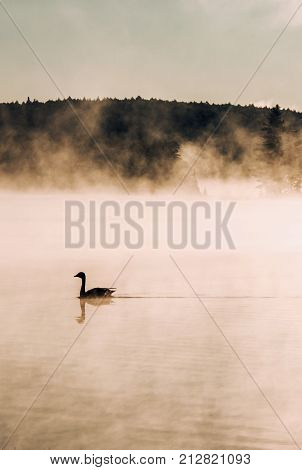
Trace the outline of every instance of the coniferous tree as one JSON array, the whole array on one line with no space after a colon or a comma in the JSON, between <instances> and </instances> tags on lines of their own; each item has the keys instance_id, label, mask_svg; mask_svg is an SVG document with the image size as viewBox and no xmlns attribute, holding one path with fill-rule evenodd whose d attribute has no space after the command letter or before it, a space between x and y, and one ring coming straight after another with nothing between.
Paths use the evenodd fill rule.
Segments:
<instances>
[{"instance_id":1,"label":"coniferous tree","mask_svg":"<svg viewBox=\"0 0 302 470\"><path fill-rule=\"evenodd\" d=\"M264 126L262 131L263 133L263 151L264 149L266 160L273 161L280 158L283 154L281 137L283 128L283 120L282 113L278 104L274 108L270 109Z\"/></svg>"}]
</instances>

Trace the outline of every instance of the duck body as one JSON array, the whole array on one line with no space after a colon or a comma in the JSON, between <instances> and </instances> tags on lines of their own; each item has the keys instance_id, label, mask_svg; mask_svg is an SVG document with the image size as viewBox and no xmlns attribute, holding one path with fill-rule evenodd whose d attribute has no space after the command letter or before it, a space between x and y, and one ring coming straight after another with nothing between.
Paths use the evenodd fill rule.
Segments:
<instances>
[{"instance_id":1,"label":"duck body","mask_svg":"<svg viewBox=\"0 0 302 470\"><path fill-rule=\"evenodd\" d=\"M87 291L86 290L86 275L84 272L80 272L73 277L79 277L82 281L82 283L80 293L80 298L85 298L87 299L91 298L108 297L112 295L116 289L114 288L94 288Z\"/></svg>"},{"instance_id":2,"label":"duck body","mask_svg":"<svg viewBox=\"0 0 302 470\"><path fill-rule=\"evenodd\" d=\"M115 289L105 288L94 288L90 290L89 290L82 294L80 294L80 297L85 297L83 298L92 297L106 297L110 296L114 293Z\"/></svg>"}]
</instances>

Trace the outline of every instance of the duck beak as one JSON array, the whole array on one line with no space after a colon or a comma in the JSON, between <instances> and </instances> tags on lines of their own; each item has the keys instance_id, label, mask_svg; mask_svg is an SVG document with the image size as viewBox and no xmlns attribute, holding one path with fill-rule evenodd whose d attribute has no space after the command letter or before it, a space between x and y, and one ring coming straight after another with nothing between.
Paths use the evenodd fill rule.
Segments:
<instances>
[{"instance_id":1,"label":"duck beak","mask_svg":"<svg viewBox=\"0 0 302 470\"><path fill-rule=\"evenodd\" d=\"M74 275L74 277L80 277L78 275Z\"/></svg>"}]
</instances>

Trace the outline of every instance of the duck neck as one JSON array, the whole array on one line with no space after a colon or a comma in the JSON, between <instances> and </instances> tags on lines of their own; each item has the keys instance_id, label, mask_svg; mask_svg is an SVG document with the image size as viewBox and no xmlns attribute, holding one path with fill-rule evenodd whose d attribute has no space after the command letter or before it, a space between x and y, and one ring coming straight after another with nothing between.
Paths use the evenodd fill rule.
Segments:
<instances>
[{"instance_id":1,"label":"duck neck","mask_svg":"<svg viewBox=\"0 0 302 470\"><path fill-rule=\"evenodd\" d=\"M87 277L83 277L82 279L82 283L80 292L80 296L85 295L86 278Z\"/></svg>"}]
</instances>

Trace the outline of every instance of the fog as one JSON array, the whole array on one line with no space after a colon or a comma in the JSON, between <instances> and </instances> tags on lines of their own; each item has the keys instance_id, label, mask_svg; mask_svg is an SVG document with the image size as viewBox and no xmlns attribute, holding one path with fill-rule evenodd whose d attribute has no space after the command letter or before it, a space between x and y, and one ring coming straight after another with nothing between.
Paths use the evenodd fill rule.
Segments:
<instances>
[{"instance_id":1,"label":"fog","mask_svg":"<svg viewBox=\"0 0 302 470\"><path fill-rule=\"evenodd\" d=\"M277 134L280 159L264 152L260 133L233 123L213 140L209 133L189 138L173 132L169 137L147 117L148 126L140 128L135 122L129 135L118 139L109 125L104 135L109 138L88 146L86 138L94 134L95 117L85 121L89 131L84 140L79 127L68 134L69 116L61 115L44 134L31 121L31 131L26 138L16 131L1 141L1 243L0 288L2 303L2 333L0 337L0 414L2 447L23 449L115 449L201 449L292 449L302 440L301 399L302 215L299 153L300 131L291 133L288 126ZM70 249L66 242L66 201L71 201L83 208L83 243ZM79 271L86 271L88 287L117 287L110 303L99 305L79 301L79 280L73 277ZM221 217L234 204L227 226L234 245L230 247L223 235L221 247L217 242ZM169 228L177 241L186 236L186 246L172 247L168 239ZM110 240L118 234L119 243L111 248L104 245L103 226ZM129 248L129 240L135 245L139 225L143 238L139 248ZM192 241L194 235L202 245L208 233L210 243L197 250ZM150 203L161 203L157 218L150 210ZM193 204L199 204L196 223L192 224ZM101 207L109 201L116 209L103 213ZM133 203L131 224L125 214L129 203ZM155 222L158 228L156 248L153 235ZM72 232L76 239L80 229L76 223ZM169 214L169 209L175 202L179 207ZM281 420L274 413L269 403L273 404ZM145 135L148 145L141 148ZM135 117L141 122L144 112ZM120 122L117 133L124 132Z\"/></svg>"},{"instance_id":2,"label":"fog","mask_svg":"<svg viewBox=\"0 0 302 470\"><path fill-rule=\"evenodd\" d=\"M128 192L178 192L180 182L184 194L198 192L203 196L224 197L228 197L232 187L232 197L249 197L301 192L301 154L302 131L300 113L278 108L257 108L253 106L243 106L211 105L207 103L182 103L137 98L129 100L67 100L61 101L14 103L0 105L0 184L2 188L17 190L86 190Z\"/></svg>"},{"instance_id":3,"label":"fog","mask_svg":"<svg viewBox=\"0 0 302 470\"><path fill-rule=\"evenodd\" d=\"M272 198L239 198L230 221L230 229L236 248L197 250L192 249L172 250L164 244L153 250L149 239L140 250L129 250L124 244L114 249L105 249L96 241L96 248L65 248L64 201L80 199L86 208L91 200L98 206L105 199L119 201L122 207L131 197L112 193L86 192L2 192L0 209L1 225L1 268L2 330L0 348L1 443L5 441L82 328L87 327L41 396L18 429L7 442L7 448L126 448L153 449L190 448L287 449L296 447L227 344L196 295L200 297L283 420L299 442L302 438L300 419L302 383L301 379L302 235L301 198L285 196ZM114 285L117 289L111 304L98 307L87 304L83 307L79 301L79 280L73 277L79 270L87 273L88 287ZM171 260L171 254L193 287L195 294ZM141 195L135 201L160 200L159 196ZM150 231L150 215L139 221ZM179 233L182 220L175 218L175 231ZM186 196L182 198L189 206L193 198ZM108 223L116 223L119 219L111 216ZM212 209L216 199L207 198ZM125 228L125 221L119 217L120 226Z\"/></svg>"}]
</instances>

